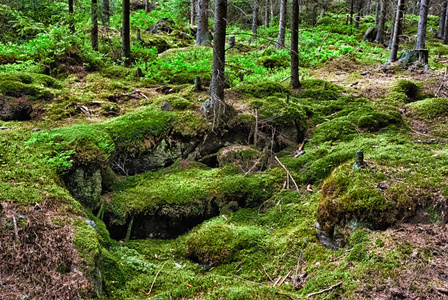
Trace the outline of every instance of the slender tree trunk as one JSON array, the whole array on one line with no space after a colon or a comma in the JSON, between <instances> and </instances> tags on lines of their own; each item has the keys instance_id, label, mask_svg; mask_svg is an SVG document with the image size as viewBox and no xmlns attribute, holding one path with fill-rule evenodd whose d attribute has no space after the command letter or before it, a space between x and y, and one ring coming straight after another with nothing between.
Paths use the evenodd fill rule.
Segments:
<instances>
[{"instance_id":1,"label":"slender tree trunk","mask_svg":"<svg viewBox=\"0 0 448 300\"><path fill-rule=\"evenodd\" d=\"M122 56L124 59L124 63L125 67L129 67L131 64L130 38L130 0L123 0L122 5L122 13L123 17L122 24Z\"/></svg>"},{"instance_id":2,"label":"slender tree trunk","mask_svg":"<svg viewBox=\"0 0 448 300\"><path fill-rule=\"evenodd\" d=\"M195 23L195 2L196 1L192 0L190 2L190 25L194 25Z\"/></svg>"},{"instance_id":3,"label":"slender tree trunk","mask_svg":"<svg viewBox=\"0 0 448 300\"><path fill-rule=\"evenodd\" d=\"M430 0L421 0L420 11L418 26L417 39L416 48L417 50L424 49L425 49L426 32L427 24L427 19L429 4Z\"/></svg>"},{"instance_id":4,"label":"slender tree trunk","mask_svg":"<svg viewBox=\"0 0 448 300\"><path fill-rule=\"evenodd\" d=\"M274 5L273 1L275 0L270 0L270 19L272 20L274 17Z\"/></svg>"},{"instance_id":5,"label":"slender tree trunk","mask_svg":"<svg viewBox=\"0 0 448 300\"><path fill-rule=\"evenodd\" d=\"M97 0L91 0L91 15L92 19L91 38L91 42L93 50L98 51L98 5Z\"/></svg>"},{"instance_id":6,"label":"slender tree trunk","mask_svg":"<svg viewBox=\"0 0 448 300\"><path fill-rule=\"evenodd\" d=\"M353 25L353 21L354 7L354 0L351 0L350 15L350 25Z\"/></svg>"},{"instance_id":7,"label":"slender tree trunk","mask_svg":"<svg viewBox=\"0 0 448 300\"><path fill-rule=\"evenodd\" d=\"M404 12L404 0L398 0L397 6L397 10L395 20L394 31L392 39L392 45L389 60L390 63L394 62L397 60L397 56L399 43L399 37L401 33L402 23Z\"/></svg>"},{"instance_id":8,"label":"slender tree trunk","mask_svg":"<svg viewBox=\"0 0 448 300\"><path fill-rule=\"evenodd\" d=\"M355 28L359 28L360 19L362 14L363 4L364 4L364 0L359 0L358 7L357 16L356 14Z\"/></svg>"},{"instance_id":9,"label":"slender tree trunk","mask_svg":"<svg viewBox=\"0 0 448 300\"><path fill-rule=\"evenodd\" d=\"M212 79L210 87L211 99L211 113L213 113L215 121L219 120L220 115L222 115L225 109L224 95L225 79L224 73L225 69L225 45L227 10L227 0L216 0L215 5L215 16L214 35L213 56Z\"/></svg>"},{"instance_id":10,"label":"slender tree trunk","mask_svg":"<svg viewBox=\"0 0 448 300\"><path fill-rule=\"evenodd\" d=\"M287 0L281 0L280 13L279 27L279 31L277 43L275 48L278 50L279 49L285 46L285 32L286 20L287 4Z\"/></svg>"},{"instance_id":11,"label":"slender tree trunk","mask_svg":"<svg viewBox=\"0 0 448 300\"><path fill-rule=\"evenodd\" d=\"M291 25L291 83L290 81L291 88L296 89L300 87L299 74L299 68L298 45L298 38L299 16L299 0L293 0L292 6Z\"/></svg>"},{"instance_id":12,"label":"slender tree trunk","mask_svg":"<svg viewBox=\"0 0 448 300\"><path fill-rule=\"evenodd\" d=\"M437 38L442 39L444 38L446 28L445 27L445 20L447 16L447 8L448 0L442 0L441 7L442 5L441 10L439 22L439 27L438 31L436 35Z\"/></svg>"},{"instance_id":13,"label":"slender tree trunk","mask_svg":"<svg viewBox=\"0 0 448 300\"><path fill-rule=\"evenodd\" d=\"M375 23L373 23L377 26L378 26L379 20L379 9L380 3L379 5L380 0L377 0L375 6L376 6L375 9Z\"/></svg>"},{"instance_id":14,"label":"slender tree trunk","mask_svg":"<svg viewBox=\"0 0 448 300\"><path fill-rule=\"evenodd\" d=\"M269 0L266 0L265 2L264 19L264 24L266 28L269 28L269 12L268 14L269 10Z\"/></svg>"},{"instance_id":15,"label":"slender tree trunk","mask_svg":"<svg viewBox=\"0 0 448 300\"><path fill-rule=\"evenodd\" d=\"M109 25L110 21L110 1L108 0L102 0L102 23L104 26Z\"/></svg>"},{"instance_id":16,"label":"slender tree trunk","mask_svg":"<svg viewBox=\"0 0 448 300\"><path fill-rule=\"evenodd\" d=\"M150 11L150 4L149 0L143 0L144 7L145 11L145 13L149 13Z\"/></svg>"},{"instance_id":17,"label":"slender tree trunk","mask_svg":"<svg viewBox=\"0 0 448 300\"><path fill-rule=\"evenodd\" d=\"M209 45L211 44L210 39L209 27L208 18L209 0L199 0L198 3L198 25L195 45L198 46L202 46Z\"/></svg>"},{"instance_id":18,"label":"slender tree trunk","mask_svg":"<svg viewBox=\"0 0 448 300\"><path fill-rule=\"evenodd\" d=\"M377 35L375 41L375 43L379 44L383 44L384 40L384 36L385 16L385 0L378 0L380 1L380 5L378 23L378 28Z\"/></svg>"},{"instance_id":19,"label":"slender tree trunk","mask_svg":"<svg viewBox=\"0 0 448 300\"><path fill-rule=\"evenodd\" d=\"M444 27L445 27L444 33L443 44L447 45L448 43L448 8L447 6L446 15Z\"/></svg>"},{"instance_id":20,"label":"slender tree trunk","mask_svg":"<svg viewBox=\"0 0 448 300\"><path fill-rule=\"evenodd\" d=\"M255 42L255 41L257 37L258 22L259 8L259 2L258 0L254 0L253 6L253 10L252 27L252 32L253 36L252 37L251 42Z\"/></svg>"},{"instance_id":21,"label":"slender tree trunk","mask_svg":"<svg viewBox=\"0 0 448 300\"><path fill-rule=\"evenodd\" d=\"M74 16L74 5L73 1L75 0L68 0L69 11L69 15L70 19L69 24L70 31L73 33L75 33Z\"/></svg>"}]
</instances>

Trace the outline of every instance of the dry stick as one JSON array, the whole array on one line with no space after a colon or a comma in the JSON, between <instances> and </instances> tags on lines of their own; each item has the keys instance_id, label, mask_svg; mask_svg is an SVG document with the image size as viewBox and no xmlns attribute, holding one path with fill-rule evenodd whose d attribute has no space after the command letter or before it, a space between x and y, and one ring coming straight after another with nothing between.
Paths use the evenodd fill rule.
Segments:
<instances>
[{"instance_id":1,"label":"dry stick","mask_svg":"<svg viewBox=\"0 0 448 300\"><path fill-rule=\"evenodd\" d=\"M333 289L341 285L342 283L343 285L343 281L340 281L340 282L334 285L333 285L326 289L313 293L307 295L306 297L309 298L309 297L324 293Z\"/></svg>"},{"instance_id":2,"label":"dry stick","mask_svg":"<svg viewBox=\"0 0 448 300\"><path fill-rule=\"evenodd\" d=\"M279 160L277 156L275 156L276 161L280 164L280 165L287 173L288 178L290 177L296 188L297 192L299 192L299 189L297 184L294 179L291 175L289 171Z\"/></svg>"},{"instance_id":3,"label":"dry stick","mask_svg":"<svg viewBox=\"0 0 448 300\"><path fill-rule=\"evenodd\" d=\"M275 287L282 277L283 276L279 276L273 285L273 287Z\"/></svg>"},{"instance_id":4,"label":"dry stick","mask_svg":"<svg viewBox=\"0 0 448 300\"><path fill-rule=\"evenodd\" d=\"M281 83L291 78L291 76L289 76L284 79L279 82Z\"/></svg>"},{"instance_id":5,"label":"dry stick","mask_svg":"<svg viewBox=\"0 0 448 300\"><path fill-rule=\"evenodd\" d=\"M320 47L318 51L319 52L321 51L324 44L327 39L328 38L334 23L335 23L334 21L331 25L329 30L326 36L322 42Z\"/></svg>"},{"instance_id":6,"label":"dry stick","mask_svg":"<svg viewBox=\"0 0 448 300\"><path fill-rule=\"evenodd\" d=\"M289 275L293 272L291 271L289 271L289 272L281 281L278 285L279 286L281 286Z\"/></svg>"},{"instance_id":7,"label":"dry stick","mask_svg":"<svg viewBox=\"0 0 448 300\"><path fill-rule=\"evenodd\" d=\"M232 275L236 278L238 278L253 284L261 285L266 286L262 283L260 283L249 280L237 275Z\"/></svg>"},{"instance_id":8,"label":"dry stick","mask_svg":"<svg viewBox=\"0 0 448 300\"><path fill-rule=\"evenodd\" d=\"M435 92L435 97L438 97L438 95L441 89L444 85L447 73L448 67L446 70L445 68L445 73L442 80L440 85L436 93Z\"/></svg>"},{"instance_id":9,"label":"dry stick","mask_svg":"<svg viewBox=\"0 0 448 300\"><path fill-rule=\"evenodd\" d=\"M256 109L255 112L255 118L256 122L255 124L254 141L254 147L258 146L257 145L258 135L258 109Z\"/></svg>"},{"instance_id":10,"label":"dry stick","mask_svg":"<svg viewBox=\"0 0 448 300\"><path fill-rule=\"evenodd\" d=\"M259 163L262 158L259 158L251 168L245 173L243 177L244 177L250 173Z\"/></svg>"},{"instance_id":11,"label":"dry stick","mask_svg":"<svg viewBox=\"0 0 448 300\"><path fill-rule=\"evenodd\" d=\"M266 270L263 264L260 263L263 268L264 272L268 278L273 284L274 282L271 277L270 277L266 271Z\"/></svg>"},{"instance_id":12,"label":"dry stick","mask_svg":"<svg viewBox=\"0 0 448 300\"><path fill-rule=\"evenodd\" d=\"M15 216L13 216L13 220L14 230L16 240L19 241L18 229L16 220Z\"/></svg>"},{"instance_id":13,"label":"dry stick","mask_svg":"<svg viewBox=\"0 0 448 300\"><path fill-rule=\"evenodd\" d=\"M445 294L447 294L448 296L448 289L444 288L440 288L436 287L434 289L439 292Z\"/></svg>"},{"instance_id":14,"label":"dry stick","mask_svg":"<svg viewBox=\"0 0 448 300\"><path fill-rule=\"evenodd\" d=\"M151 292L157 278L160 272L163 268L167 262L166 261L158 271L153 281L149 291L147 291L149 292L145 294L150 295Z\"/></svg>"}]
</instances>

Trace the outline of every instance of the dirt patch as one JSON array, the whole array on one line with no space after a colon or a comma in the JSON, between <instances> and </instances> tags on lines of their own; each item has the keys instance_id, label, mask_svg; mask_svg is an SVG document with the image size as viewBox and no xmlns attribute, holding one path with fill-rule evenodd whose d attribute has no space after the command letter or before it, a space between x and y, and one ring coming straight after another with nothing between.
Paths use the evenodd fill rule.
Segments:
<instances>
[{"instance_id":1,"label":"dirt patch","mask_svg":"<svg viewBox=\"0 0 448 300\"><path fill-rule=\"evenodd\" d=\"M57 216L56 206L48 200L45 204L23 207L7 202L0 202L0 298L4 300L13 299L25 299L25 295L32 299L83 299L92 291L92 286L79 269L81 263L76 250L73 245L72 240L74 231L71 225L71 218Z\"/></svg>"},{"instance_id":2,"label":"dirt patch","mask_svg":"<svg viewBox=\"0 0 448 300\"><path fill-rule=\"evenodd\" d=\"M355 292L357 299L448 299L448 231L446 227L432 224L403 224L388 230L382 236L386 241L385 245L381 249L382 253L399 248L403 255L397 259L401 262L401 267L395 268L394 272L387 279L382 277L381 271L377 270L367 270L365 279L360 283L359 287Z\"/></svg>"}]
</instances>

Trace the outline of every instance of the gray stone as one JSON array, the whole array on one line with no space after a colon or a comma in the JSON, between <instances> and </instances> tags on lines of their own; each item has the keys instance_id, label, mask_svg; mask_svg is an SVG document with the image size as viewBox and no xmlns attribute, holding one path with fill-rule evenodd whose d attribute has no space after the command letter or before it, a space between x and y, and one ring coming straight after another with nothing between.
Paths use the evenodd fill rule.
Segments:
<instances>
[{"instance_id":1,"label":"gray stone","mask_svg":"<svg viewBox=\"0 0 448 300\"><path fill-rule=\"evenodd\" d=\"M171 102L166 100L166 101L163 102L161 106L161 110L164 111L169 111L172 107L172 106Z\"/></svg>"},{"instance_id":2,"label":"gray stone","mask_svg":"<svg viewBox=\"0 0 448 300\"><path fill-rule=\"evenodd\" d=\"M82 204L92 209L94 209L98 207L100 203L100 199L102 190L102 180L101 171L99 168L94 170L86 170L82 168L77 168L64 176L64 181L68 190L74 198Z\"/></svg>"},{"instance_id":3,"label":"gray stone","mask_svg":"<svg viewBox=\"0 0 448 300\"><path fill-rule=\"evenodd\" d=\"M369 27L366 31L364 36L363 39L365 41L369 42L373 42L375 40L377 33L377 28L373 27Z\"/></svg>"},{"instance_id":4,"label":"gray stone","mask_svg":"<svg viewBox=\"0 0 448 300\"><path fill-rule=\"evenodd\" d=\"M173 27L175 24L175 22L171 19L167 18L163 18L156 23L150 26L146 31L149 33L153 34L170 33L173 31Z\"/></svg>"},{"instance_id":5,"label":"gray stone","mask_svg":"<svg viewBox=\"0 0 448 300\"><path fill-rule=\"evenodd\" d=\"M87 219L84 221L96 231L98 231L97 226L95 222L96 221L94 221L90 219Z\"/></svg>"},{"instance_id":6,"label":"gray stone","mask_svg":"<svg viewBox=\"0 0 448 300\"><path fill-rule=\"evenodd\" d=\"M365 167L364 154L363 149L361 149L356 152L356 159L354 164L353 167L354 170L359 170Z\"/></svg>"}]
</instances>

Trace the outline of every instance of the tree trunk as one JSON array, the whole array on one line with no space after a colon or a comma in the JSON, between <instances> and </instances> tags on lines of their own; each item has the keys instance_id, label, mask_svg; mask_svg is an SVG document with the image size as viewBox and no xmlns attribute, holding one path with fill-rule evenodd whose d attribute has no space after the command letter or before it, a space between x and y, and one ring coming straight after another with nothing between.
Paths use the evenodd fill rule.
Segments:
<instances>
[{"instance_id":1,"label":"tree trunk","mask_svg":"<svg viewBox=\"0 0 448 300\"><path fill-rule=\"evenodd\" d=\"M110 1L108 0L102 0L102 23L104 26L109 25L110 21Z\"/></svg>"},{"instance_id":2,"label":"tree trunk","mask_svg":"<svg viewBox=\"0 0 448 300\"><path fill-rule=\"evenodd\" d=\"M448 8L447 6L446 15L444 27L445 27L444 33L443 44L447 45L448 43Z\"/></svg>"},{"instance_id":3,"label":"tree trunk","mask_svg":"<svg viewBox=\"0 0 448 300\"><path fill-rule=\"evenodd\" d=\"M274 17L274 5L273 1L275 0L270 0L270 19L272 20Z\"/></svg>"},{"instance_id":4,"label":"tree trunk","mask_svg":"<svg viewBox=\"0 0 448 300\"><path fill-rule=\"evenodd\" d=\"M441 7L442 5L441 9L439 23L439 27L438 31L436 35L437 38L442 39L444 38L446 28L445 27L445 20L447 16L447 8L448 0L442 0Z\"/></svg>"},{"instance_id":5,"label":"tree trunk","mask_svg":"<svg viewBox=\"0 0 448 300\"><path fill-rule=\"evenodd\" d=\"M144 7L145 11L145 13L149 13L150 11L150 4L149 0L143 0Z\"/></svg>"},{"instance_id":6,"label":"tree trunk","mask_svg":"<svg viewBox=\"0 0 448 300\"><path fill-rule=\"evenodd\" d=\"M91 0L91 15L92 19L91 38L91 42L93 50L98 51L98 5L97 0Z\"/></svg>"},{"instance_id":7,"label":"tree trunk","mask_svg":"<svg viewBox=\"0 0 448 300\"><path fill-rule=\"evenodd\" d=\"M378 24L378 28L377 37L376 35L375 43L379 44L383 44L384 40L384 36L385 16L385 0L379 0L380 7L379 12Z\"/></svg>"},{"instance_id":8,"label":"tree trunk","mask_svg":"<svg viewBox=\"0 0 448 300\"><path fill-rule=\"evenodd\" d=\"M351 0L350 15L350 25L353 25L353 21L354 7L354 0Z\"/></svg>"},{"instance_id":9,"label":"tree trunk","mask_svg":"<svg viewBox=\"0 0 448 300\"><path fill-rule=\"evenodd\" d=\"M192 0L190 2L190 25L192 25L192 27L195 23L195 2L196 1Z\"/></svg>"},{"instance_id":10,"label":"tree trunk","mask_svg":"<svg viewBox=\"0 0 448 300\"><path fill-rule=\"evenodd\" d=\"M210 87L211 99L211 109L210 113L214 114L215 126L219 120L219 117L224 113L225 109L224 95L225 79L224 73L225 69L225 46L227 10L227 0L216 0L215 5L215 16L214 35L213 56L212 79Z\"/></svg>"},{"instance_id":11,"label":"tree trunk","mask_svg":"<svg viewBox=\"0 0 448 300\"><path fill-rule=\"evenodd\" d=\"M251 42L255 42L255 41L257 37L258 22L259 6L259 2L258 0L254 0L253 9L252 28L252 32L253 36L252 37Z\"/></svg>"},{"instance_id":12,"label":"tree trunk","mask_svg":"<svg viewBox=\"0 0 448 300\"><path fill-rule=\"evenodd\" d=\"M298 37L299 15L299 5L298 0L293 0L292 6L291 31L291 80L290 84L292 89L296 89L300 87L299 74L299 68L298 45Z\"/></svg>"},{"instance_id":13,"label":"tree trunk","mask_svg":"<svg viewBox=\"0 0 448 300\"><path fill-rule=\"evenodd\" d=\"M75 33L74 16L74 5L73 0L69 0L68 2L69 10L69 19L70 17L69 24L70 32Z\"/></svg>"},{"instance_id":14,"label":"tree trunk","mask_svg":"<svg viewBox=\"0 0 448 300\"><path fill-rule=\"evenodd\" d=\"M357 16L356 14L355 28L359 28L360 19L362 14L363 4L364 4L364 0L359 0L358 7Z\"/></svg>"},{"instance_id":15,"label":"tree trunk","mask_svg":"<svg viewBox=\"0 0 448 300\"><path fill-rule=\"evenodd\" d=\"M198 25L195 45L198 46L202 46L209 45L211 44L210 39L209 27L208 18L209 0L199 0L198 3Z\"/></svg>"},{"instance_id":16,"label":"tree trunk","mask_svg":"<svg viewBox=\"0 0 448 300\"><path fill-rule=\"evenodd\" d=\"M122 56L124 59L124 63L125 67L129 67L131 64L130 38L130 0L123 0L122 5L122 13L123 17L122 24Z\"/></svg>"},{"instance_id":17,"label":"tree trunk","mask_svg":"<svg viewBox=\"0 0 448 300\"><path fill-rule=\"evenodd\" d=\"M392 46L390 55L389 59L389 63L397 61L397 57L399 42L399 37L401 33L402 23L404 12L404 0L398 0L397 6L397 10L395 20L394 31L392 39Z\"/></svg>"},{"instance_id":18,"label":"tree trunk","mask_svg":"<svg viewBox=\"0 0 448 300\"><path fill-rule=\"evenodd\" d=\"M264 20L264 24L266 28L269 28L269 12L268 14L269 10L268 11L269 4L269 0L266 0L265 3Z\"/></svg>"},{"instance_id":19,"label":"tree trunk","mask_svg":"<svg viewBox=\"0 0 448 300\"><path fill-rule=\"evenodd\" d=\"M380 0L378 0L376 1L375 16L375 23L373 23L377 26L378 26L379 20L379 9L380 3L379 5Z\"/></svg>"},{"instance_id":20,"label":"tree trunk","mask_svg":"<svg viewBox=\"0 0 448 300\"><path fill-rule=\"evenodd\" d=\"M416 48L417 50L424 49L425 49L426 31L427 26L427 22L428 8L430 0L421 0L420 11L418 26L417 39Z\"/></svg>"},{"instance_id":21,"label":"tree trunk","mask_svg":"<svg viewBox=\"0 0 448 300\"><path fill-rule=\"evenodd\" d=\"M284 47L285 41L285 32L286 20L287 4L287 0L281 0L280 13L279 27L279 31L277 43L275 48L278 50L279 49L283 47Z\"/></svg>"}]
</instances>

